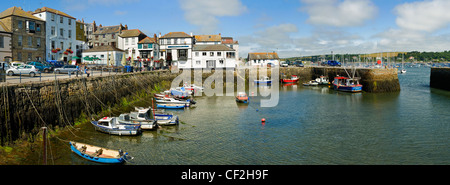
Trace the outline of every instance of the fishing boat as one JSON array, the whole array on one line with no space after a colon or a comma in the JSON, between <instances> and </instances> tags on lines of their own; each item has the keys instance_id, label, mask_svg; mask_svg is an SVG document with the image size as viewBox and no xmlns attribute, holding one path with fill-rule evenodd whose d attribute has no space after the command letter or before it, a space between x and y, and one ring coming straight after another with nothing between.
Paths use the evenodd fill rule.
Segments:
<instances>
[{"instance_id":1,"label":"fishing boat","mask_svg":"<svg viewBox=\"0 0 450 185\"><path fill-rule=\"evenodd\" d=\"M173 104L186 105L184 106L189 107L191 103L194 104L195 104L195 102L190 100L191 99L183 100L176 100L173 98L166 98L158 99L160 98L155 98L157 103L162 104Z\"/></svg>"},{"instance_id":2,"label":"fishing boat","mask_svg":"<svg viewBox=\"0 0 450 185\"><path fill-rule=\"evenodd\" d=\"M247 103L248 103L248 97L246 93L244 92L238 92L237 96L236 97L236 102Z\"/></svg>"},{"instance_id":3,"label":"fishing boat","mask_svg":"<svg viewBox=\"0 0 450 185\"><path fill-rule=\"evenodd\" d=\"M124 152L120 149L118 150L114 150L82 143L71 141L69 143L71 147L72 152L73 152L87 160L100 163L113 164L117 164L122 163L126 161L128 156L127 157L128 153Z\"/></svg>"},{"instance_id":4,"label":"fishing boat","mask_svg":"<svg viewBox=\"0 0 450 185\"><path fill-rule=\"evenodd\" d=\"M157 124L156 120L150 120L152 119L145 120L141 120L131 119L131 115L129 114L120 114L120 115L117 119L117 120L119 124L130 125L140 125L142 130L143 129L148 130L152 130L157 128Z\"/></svg>"},{"instance_id":5,"label":"fishing boat","mask_svg":"<svg viewBox=\"0 0 450 185\"><path fill-rule=\"evenodd\" d=\"M170 94L174 96L187 97L191 95L193 93L190 91L185 91L187 90L183 87L179 87L175 88L171 88L170 90Z\"/></svg>"},{"instance_id":6,"label":"fishing boat","mask_svg":"<svg viewBox=\"0 0 450 185\"><path fill-rule=\"evenodd\" d=\"M172 109L181 109L186 107L185 105L181 104L157 104L157 108Z\"/></svg>"},{"instance_id":7,"label":"fishing boat","mask_svg":"<svg viewBox=\"0 0 450 185\"><path fill-rule=\"evenodd\" d=\"M298 82L299 78L297 77L299 76L293 75L292 74L290 79L286 78L281 79L281 82L284 83L294 83Z\"/></svg>"},{"instance_id":8,"label":"fishing boat","mask_svg":"<svg viewBox=\"0 0 450 185\"><path fill-rule=\"evenodd\" d=\"M272 80L268 79L270 78L266 76L261 78L259 79L261 80L254 80L254 83L257 84L271 84L272 82Z\"/></svg>"},{"instance_id":9,"label":"fishing boat","mask_svg":"<svg viewBox=\"0 0 450 185\"><path fill-rule=\"evenodd\" d=\"M361 92L362 90L362 85L358 83L360 78L353 78L343 77L337 76L339 77L335 77L333 82L333 86L335 90L347 92Z\"/></svg>"},{"instance_id":10,"label":"fishing boat","mask_svg":"<svg viewBox=\"0 0 450 185\"><path fill-rule=\"evenodd\" d=\"M319 84L314 80L309 81L302 84L305 86L316 86Z\"/></svg>"},{"instance_id":11,"label":"fishing boat","mask_svg":"<svg viewBox=\"0 0 450 185\"><path fill-rule=\"evenodd\" d=\"M119 124L117 118L113 117L105 117L97 121L91 121L92 125L94 126L95 130L113 135L136 135L140 134L141 130L141 126L139 125L129 125Z\"/></svg>"},{"instance_id":12,"label":"fishing boat","mask_svg":"<svg viewBox=\"0 0 450 185\"><path fill-rule=\"evenodd\" d=\"M132 112L131 111L130 116L132 120L156 120L157 124L162 126L169 125L175 125L179 124L179 120L178 116L174 115L171 113L165 113L164 110L155 110L154 112L154 116L151 108L135 107L136 112Z\"/></svg>"},{"instance_id":13,"label":"fishing boat","mask_svg":"<svg viewBox=\"0 0 450 185\"><path fill-rule=\"evenodd\" d=\"M320 76L318 79L317 77L315 81L319 84L317 85L326 85L330 83L328 77L324 76Z\"/></svg>"}]
</instances>

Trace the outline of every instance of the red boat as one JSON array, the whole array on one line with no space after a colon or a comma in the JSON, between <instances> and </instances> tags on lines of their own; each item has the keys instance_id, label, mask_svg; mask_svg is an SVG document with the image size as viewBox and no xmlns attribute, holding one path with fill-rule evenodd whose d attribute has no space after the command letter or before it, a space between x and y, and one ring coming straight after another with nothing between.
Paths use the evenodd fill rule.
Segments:
<instances>
[{"instance_id":1,"label":"red boat","mask_svg":"<svg viewBox=\"0 0 450 185\"><path fill-rule=\"evenodd\" d=\"M292 75L290 79L285 78L280 80L282 81L280 82L285 83L294 83L298 82L299 79L296 75Z\"/></svg>"}]
</instances>

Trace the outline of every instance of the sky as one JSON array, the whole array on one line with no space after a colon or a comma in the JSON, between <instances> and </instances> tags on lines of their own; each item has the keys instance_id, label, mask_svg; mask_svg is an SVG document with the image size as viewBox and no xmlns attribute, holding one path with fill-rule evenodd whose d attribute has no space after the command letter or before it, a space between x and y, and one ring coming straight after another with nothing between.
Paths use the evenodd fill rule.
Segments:
<instances>
[{"instance_id":1,"label":"sky","mask_svg":"<svg viewBox=\"0 0 450 185\"><path fill-rule=\"evenodd\" d=\"M219 34L232 37L239 42L240 57L246 58L248 52L277 52L281 58L290 57L328 54L332 51L337 54L388 52L397 51L439 51L450 50L450 0L2 0L1 11L13 6L21 7L26 11L33 11L41 7L48 7L62 11L78 19L88 22L94 21L105 26L123 24L127 24L129 29L138 29L150 36L154 34L182 31L193 35L210 34Z\"/></svg>"}]
</instances>

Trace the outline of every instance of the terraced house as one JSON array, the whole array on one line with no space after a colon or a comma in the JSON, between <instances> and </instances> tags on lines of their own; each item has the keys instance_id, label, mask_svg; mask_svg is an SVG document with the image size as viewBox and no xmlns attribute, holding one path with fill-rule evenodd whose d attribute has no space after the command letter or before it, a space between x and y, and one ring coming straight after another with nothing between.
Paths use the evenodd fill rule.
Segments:
<instances>
[{"instance_id":1,"label":"terraced house","mask_svg":"<svg viewBox=\"0 0 450 185\"><path fill-rule=\"evenodd\" d=\"M0 13L0 22L2 22L5 28L12 33L11 41L11 45L12 61L19 61L23 62L36 61L46 61L46 56L45 51L46 45L45 41L46 35L46 28L45 21L34 16L30 12L25 12L22 8L13 6Z\"/></svg>"},{"instance_id":2,"label":"terraced house","mask_svg":"<svg viewBox=\"0 0 450 185\"><path fill-rule=\"evenodd\" d=\"M124 30L128 30L128 25L122 26L122 24L113 26L103 26L100 24L97 28L96 26L96 31L92 33L93 40L92 41L94 47L99 46L110 45L115 47L118 48L118 36L123 33L121 32Z\"/></svg>"}]
</instances>

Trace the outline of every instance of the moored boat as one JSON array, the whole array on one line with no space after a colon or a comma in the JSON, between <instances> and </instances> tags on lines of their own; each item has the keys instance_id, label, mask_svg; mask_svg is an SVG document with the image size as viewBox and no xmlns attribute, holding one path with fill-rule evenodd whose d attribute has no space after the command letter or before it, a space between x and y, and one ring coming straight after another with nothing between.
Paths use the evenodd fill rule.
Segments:
<instances>
[{"instance_id":1,"label":"moored boat","mask_svg":"<svg viewBox=\"0 0 450 185\"><path fill-rule=\"evenodd\" d=\"M335 90L347 92L361 92L362 90L362 85L358 83L360 78L353 78L343 77L337 76L339 77L335 77L333 82L333 86Z\"/></svg>"},{"instance_id":2,"label":"moored boat","mask_svg":"<svg viewBox=\"0 0 450 185\"><path fill-rule=\"evenodd\" d=\"M94 126L95 130L106 133L114 135L136 135L140 134L141 130L141 126L139 125L129 125L119 124L116 117L105 117L97 121L91 121L92 125Z\"/></svg>"},{"instance_id":3,"label":"moored boat","mask_svg":"<svg viewBox=\"0 0 450 185\"><path fill-rule=\"evenodd\" d=\"M254 83L259 84L271 84L272 82L272 81L269 77L265 76L265 77L260 78L260 80L254 80Z\"/></svg>"},{"instance_id":4,"label":"moored boat","mask_svg":"<svg viewBox=\"0 0 450 185\"><path fill-rule=\"evenodd\" d=\"M317 86L318 84L315 80L311 80L311 81L303 83L304 86Z\"/></svg>"},{"instance_id":5,"label":"moored boat","mask_svg":"<svg viewBox=\"0 0 450 185\"><path fill-rule=\"evenodd\" d=\"M281 79L281 82L284 83L294 83L298 82L299 78L297 77L299 76L293 75L292 74L290 79L286 78Z\"/></svg>"},{"instance_id":6,"label":"moored boat","mask_svg":"<svg viewBox=\"0 0 450 185\"><path fill-rule=\"evenodd\" d=\"M119 114L121 115L117 118L116 118L119 124L128 125L132 125L137 126L135 125L140 125L141 129L150 130L155 129L157 128L157 124L156 120L150 120L152 119L144 120L139 120L133 119L131 118L131 114Z\"/></svg>"},{"instance_id":7,"label":"moored boat","mask_svg":"<svg viewBox=\"0 0 450 185\"><path fill-rule=\"evenodd\" d=\"M96 146L78 142L70 141L69 143L71 147L72 152L73 152L87 160L100 163L114 164L126 162L128 153L124 152L120 149L118 150L114 150Z\"/></svg>"},{"instance_id":8,"label":"moored boat","mask_svg":"<svg viewBox=\"0 0 450 185\"><path fill-rule=\"evenodd\" d=\"M239 102L244 103L248 103L248 97L246 93L244 92L238 92L237 96L236 97L236 101Z\"/></svg>"},{"instance_id":9,"label":"moored boat","mask_svg":"<svg viewBox=\"0 0 450 185\"><path fill-rule=\"evenodd\" d=\"M186 107L185 105L181 104L157 104L157 108L172 109L181 109Z\"/></svg>"},{"instance_id":10,"label":"moored boat","mask_svg":"<svg viewBox=\"0 0 450 185\"><path fill-rule=\"evenodd\" d=\"M157 124L162 126L169 125L175 125L179 124L179 120L178 116L174 115L171 113L166 113L162 110L155 110L154 112L154 116L151 108L135 107L135 110L139 112L132 112L130 113L131 119L136 120L156 120Z\"/></svg>"},{"instance_id":11,"label":"moored boat","mask_svg":"<svg viewBox=\"0 0 450 185\"><path fill-rule=\"evenodd\" d=\"M317 77L315 81L319 84L317 85L326 85L330 83L328 77L324 76L320 76L318 79Z\"/></svg>"}]
</instances>

